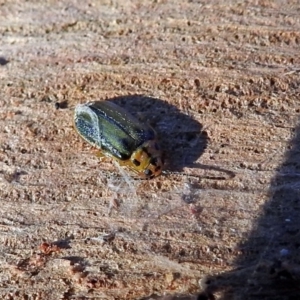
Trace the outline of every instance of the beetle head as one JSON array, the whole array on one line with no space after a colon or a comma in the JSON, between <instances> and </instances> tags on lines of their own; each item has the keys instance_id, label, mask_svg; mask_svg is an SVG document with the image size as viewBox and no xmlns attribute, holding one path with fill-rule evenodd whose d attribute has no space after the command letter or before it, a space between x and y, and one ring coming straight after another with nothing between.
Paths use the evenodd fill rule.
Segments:
<instances>
[{"instance_id":1,"label":"beetle head","mask_svg":"<svg viewBox=\"0 0 300 300\"><path fill-rule=\"evenodd\" d=\"M148 179L156 177L160 175L162 171L163 166L163 162L162 155L160 148L156 140L149 140L144 143L138 148L133 152L130 159L133 165L133 169L143 178Z\"/></svg>"}]
</instances>

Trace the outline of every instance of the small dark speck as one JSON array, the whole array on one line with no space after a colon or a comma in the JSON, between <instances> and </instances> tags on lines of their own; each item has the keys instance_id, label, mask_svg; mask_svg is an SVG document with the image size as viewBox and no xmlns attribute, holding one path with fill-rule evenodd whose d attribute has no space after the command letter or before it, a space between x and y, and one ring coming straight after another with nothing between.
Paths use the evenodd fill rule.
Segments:
<instances>
[{"instance_id":1,"label":"small dark speck","mask_svg":"<svg viewBox=\"0 0 300 300\"><path fill-rule=\"evenodd\" d=\"M8 64L9 61L3 57L0 57L0 65L3 66L7 64Z\"/></svg>"},{"instance_id":2,"label":"small dark speck","mask_svg":"<svg viewBox=\"0 0 300 300\"><path fill-rule=\"evenodd\" d=\"M68 102L67 101L63 101L61 102L56 102L55 104L55 108L58 109L64 109L68 107Z\"/></svg>"},{"instance_id":3,"label":"small dark speck","mask_svg":"<svg viewBox=\"0 0 300 300\"><path fill-rule=\"evenodd\" d=\"M198 88L199 88L201 84L199 79L197 77L194 81L195 86Z\"/></svg>"}]
</instances>

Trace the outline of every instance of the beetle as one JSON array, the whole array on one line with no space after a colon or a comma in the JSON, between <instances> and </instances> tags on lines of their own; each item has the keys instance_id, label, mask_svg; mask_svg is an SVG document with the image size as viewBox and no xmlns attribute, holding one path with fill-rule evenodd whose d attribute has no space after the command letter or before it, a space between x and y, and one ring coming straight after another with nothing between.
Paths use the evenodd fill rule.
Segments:
<instances>
[{"instance_id":1,"label":"beetle","mask_svg":"<svg viewBox=\"0 0 300 300\"><path fill-rule=\"evenodd\" d=\"M74 124L77 133L87 142L101 151L105 156L109 156L118 161L121 166L126 166L142 178L146 179L153 178L161 174L163 166L162 152L157 141L157 135L153 128L149 125L140 121L123 108L110 101L96 101L83 104L79 104L75 107Z\"/></svg>"}]
</instances>

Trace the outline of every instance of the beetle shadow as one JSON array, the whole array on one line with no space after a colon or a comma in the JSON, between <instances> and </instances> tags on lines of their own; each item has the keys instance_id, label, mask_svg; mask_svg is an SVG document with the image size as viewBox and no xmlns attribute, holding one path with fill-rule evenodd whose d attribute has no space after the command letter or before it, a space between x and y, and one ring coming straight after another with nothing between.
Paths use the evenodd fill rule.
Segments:
<instances>
[{"instance_id":1,"label":"beetle shadow","mask_svg":"<svg viewBox=\"0 0 300 300\"><path fill-rule=\"evenodd\" d=\"M204 130L202 125L190 116L180 111L179 109L163 100L142 95L128 95L107 99L107 101L111 101L127 110L133 115L143 122L149 124L156 131L160 145L162 149L165 162L165 169L171 171L178 172L182 172L184 167L193 167L194 164L204 152L207 146L208 140L207 132Z\"/></svg>"}]
</instances>

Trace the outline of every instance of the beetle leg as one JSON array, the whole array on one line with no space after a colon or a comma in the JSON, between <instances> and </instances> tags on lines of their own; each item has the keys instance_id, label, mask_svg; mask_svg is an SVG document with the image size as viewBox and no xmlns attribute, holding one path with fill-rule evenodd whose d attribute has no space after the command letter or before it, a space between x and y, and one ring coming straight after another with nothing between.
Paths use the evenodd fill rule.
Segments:
<instances>
[{"instance_id":1,"label":"beetle leg","mask_svg":"<svg viewBox=\"0 0 300 300\"><path fill-rule=\"evenodd\" d=\"M99 158L103 158L107 156L103 153L104 152L100 150L96 152L96 156Z\"/></svg>"}]
</instances>

